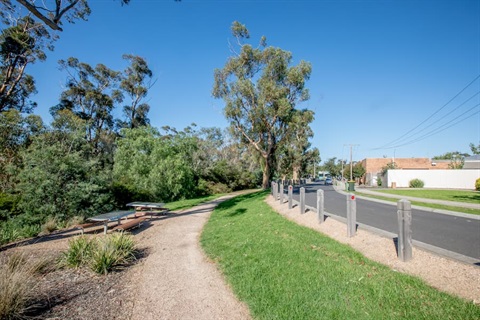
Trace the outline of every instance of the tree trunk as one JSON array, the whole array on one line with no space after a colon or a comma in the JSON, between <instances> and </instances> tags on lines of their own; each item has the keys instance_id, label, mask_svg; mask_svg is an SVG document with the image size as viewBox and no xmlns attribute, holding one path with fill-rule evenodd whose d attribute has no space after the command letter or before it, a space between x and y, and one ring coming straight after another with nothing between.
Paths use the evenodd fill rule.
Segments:
<instances>
[{"instance_id":1,"label":"tree trunk","mask_svg":"<svg viewBox=\"0 0 480 320\"><path fill-rule=\"evenodd\" d=\"M265 162L265 166L263 169L263 176L262 187L264 190L269 188L270 186L270 162L268 158L267 158Z\"/></svg>"}]
</instances>

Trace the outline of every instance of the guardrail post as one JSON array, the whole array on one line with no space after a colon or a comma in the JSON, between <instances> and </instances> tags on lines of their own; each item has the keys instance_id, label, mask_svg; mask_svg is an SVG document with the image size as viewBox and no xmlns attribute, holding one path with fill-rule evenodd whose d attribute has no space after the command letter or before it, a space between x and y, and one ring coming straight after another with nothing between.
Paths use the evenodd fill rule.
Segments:
<instances>
[{"instance_id":1,"label":"guardrail post","mask_svg":"<svg viewBox=\"0 0 480 320\"><path fill-rule=\"evenodd\" d=\"M279 189L280 195L280 203L283 204L284 200L284 188L283 179L282 182L281 181Z\"/></svg>"},{"instance_id":2,"label":"guardrail post","mask_svg":"<svg viewBox=\"0 0 480 320\"><path fill-rule=\"evenodd\" d=\"M320 224L324 222L324 193L323 189L318 189L317 192L317 209L318 219Z\"/></svg>"},{"instance_id":3,"label":"guardrail post","mask_svg":"<svg viewBox=\"0 0 480 320\"><path fill-rule=\"evenodd\" d=\"M302 187L300 189L300 213L303 214L305 213L305 189L306 188Z\"/></svg>"},{"instance_id":4,"label":"guardrail post","mask_svg":"<svg viewBox=\"0 0 480 320\"><path fill-rule=\"evenodd\" d=\"M398 244L397 242L398 250L398 257L401 261L406 262L412 259L412 231L411 227L412 219L411 204L408 200L402 199L397 202L397 212L399 228L398 239Z\"/></svg>"},{"instance_id":5,"label":"guardrail post","mask_svg":"<svg viewBox=\"0 0 480 320\"><path fill-rule=\"evenodd\" d=\"M288 187L288 209L292 209L293 205L293 187L294 186L290 185Z\"/></svg>"},{"instance_id":6,"label":"guardrail post","mask_svg":"<svg viewBox=\"0 0 480 320\"><path fill-rule=\"evenodd\" d=\"M355 194L351 193L347 194L347 237L351 237L355 236L356 232L356 199Z\"/></svg>"}]
</instances>

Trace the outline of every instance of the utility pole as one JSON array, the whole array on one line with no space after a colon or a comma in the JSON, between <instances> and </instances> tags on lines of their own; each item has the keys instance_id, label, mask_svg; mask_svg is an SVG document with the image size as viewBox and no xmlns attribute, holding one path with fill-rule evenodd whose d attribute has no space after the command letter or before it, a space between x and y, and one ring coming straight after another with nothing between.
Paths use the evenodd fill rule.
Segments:
<instances>
[{"instance_id":1,"label":"utility pole","mask_svg":"<svg viewBox=\"0 0 480 320\"><path fill-rule=\"evenodd\" d=\"M353 179L353 169L352 154L352 150L354 146L360 146L357 144L344 144L344 146L349 146L350 148L350 181L354 180Z\"/></svg>"}]
</instances>

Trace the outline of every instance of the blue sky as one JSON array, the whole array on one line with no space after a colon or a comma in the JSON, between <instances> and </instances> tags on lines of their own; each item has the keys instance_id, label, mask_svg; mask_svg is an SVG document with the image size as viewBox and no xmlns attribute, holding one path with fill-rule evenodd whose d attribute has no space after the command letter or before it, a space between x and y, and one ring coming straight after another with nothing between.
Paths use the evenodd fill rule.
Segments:
<instances>
[{"instance_id":1,"label":"blue sky","mask_svg":"<svg viewBox=\"0 0 480 320\"><path fill-rule=\"evenodd\" d=\"M167 125L181 129L193 122L202 127L225 127L229 124L222 115L223 101L211 97L214 68L222 68L230 54L228 43L231 23L236 20L246 25L250 31L252 43L257 43L262 35L267 36L267 44L292 52L294 65L304 59L312 64L312 76L307 83L311 99L297 107L315 110L315 120L311 125L315 134L311 144L319 149L323 160L333 157L349 158L349 147L345 144L355 144L353 158L359 160L368 157L431 157L451 151L470 152L468 144L480 142L480 93L480 79L476 80L451 102L446 104L480 74L480 0L356 1L273 1L185 0L178 2L171 0L132 0L130 5L121 7L117 0L92 0L89 20L65 25L53 52L48 52L48 61L30 66L28 72L36 78L38 93L34 98L39 105L35 112L50 123L48 109L57 103L67 75L58 70L57 60L73 56L92 65L102 63L115 70L122 70L126 65L121 56L125 53L140 55L147 60L157 80L149 95L151 125L158 127ZM408 142L451 125L464 118L468 119L415 143Z\"/></svg>"}]
</instances>

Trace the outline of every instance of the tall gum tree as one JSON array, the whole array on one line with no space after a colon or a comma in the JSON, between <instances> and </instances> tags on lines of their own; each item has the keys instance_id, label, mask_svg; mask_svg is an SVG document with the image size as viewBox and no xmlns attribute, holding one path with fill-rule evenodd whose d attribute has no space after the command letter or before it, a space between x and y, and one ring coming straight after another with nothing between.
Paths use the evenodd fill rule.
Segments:
<instances>
[{"instance_id":1,"label":"tall gum tree","mask_svg":"<svg viewBox=\"0 0 480 320\"><path fill-rule=\"evenodd\" d=\"M311 72L311 64L301 60L297 66L290 66L292 59L292 54L279 48L266 46L266 38L262 37L259 46L255 48L243 41L249 38L249 31L244 25L236 21L232 25L231 29L239 49L239 53L232 47L233 54L228 60L223 68L214 70L214 81L213 96L225 100L224 113L232 128L234 133L238 135L244 144L250 144L260 157L263 173L262 187L265 189L269 187L269 182L275 167L277 147L287 138L289 133L288 129L294 118L295 106L300 102L308 100L309 93L305 86L305 82L309 79Z\"/></svg>"}]
</instances>

